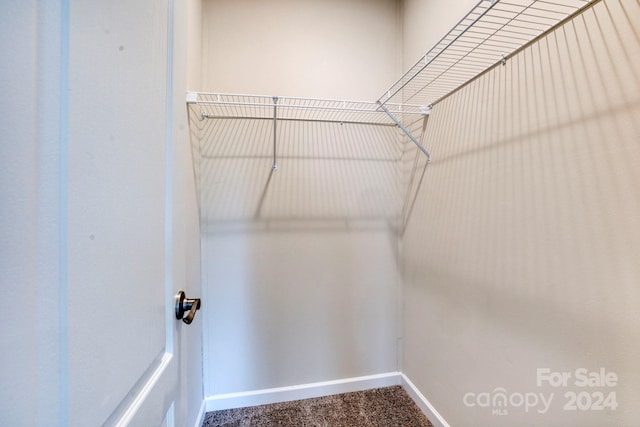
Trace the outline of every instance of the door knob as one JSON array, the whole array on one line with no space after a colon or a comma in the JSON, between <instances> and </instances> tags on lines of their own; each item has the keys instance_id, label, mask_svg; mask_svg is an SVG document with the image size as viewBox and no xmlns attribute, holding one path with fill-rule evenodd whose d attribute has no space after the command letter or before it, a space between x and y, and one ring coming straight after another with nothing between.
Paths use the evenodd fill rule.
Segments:
<instances>
[{"instance_id":1,"label":"door knob","mask_svg":"<svg viewBox=\"0 0 640 427\"><path fill-rule=\"evenodd\" d=\"M189 324L192 322L197 310L199 310L201 306L201 302L199 298L191 299L186 298L185 292L181 290L177 293L175 298L176 300L175 311L177 319L182 319L184 323ZM188 312L186 317L183 316Z\"/></svg>"}]
</instances>

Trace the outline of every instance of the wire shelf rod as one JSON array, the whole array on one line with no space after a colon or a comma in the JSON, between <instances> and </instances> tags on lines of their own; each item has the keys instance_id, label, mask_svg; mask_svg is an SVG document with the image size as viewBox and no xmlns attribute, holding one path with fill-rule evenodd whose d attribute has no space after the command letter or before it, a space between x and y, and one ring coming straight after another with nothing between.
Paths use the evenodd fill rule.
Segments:
<instances>
[{"instance_id":1,"label":"wire shelf rod","mask_svg":"<svg viewBox=\"0 0 640 427\"><path fill-rule=\"evenodd\" d=\"M258 104L245 101L246 104L255 105L273 106L273 96L266 95L246 94L217 93L205 92L192 92L199 98L192 103L203 104L215 104L224 103L223 98L230 98L259 99L265 102ZM326 98L293 97L289 96L278 96L279 102L283 100L292 100L298 102L305 102L307 101L314 102L345 104L371 105L372 107L377 108L376 101L349 100ZM401 103L388 103L388 105L401 106L412 106L417 108L420 106Z\"/></svg>"},{"instance_id":2,"label":"wire shelf rod","mask_svg":"<svg viewBox=\"0 0 640 427\"><path fill-rule=\"evenodd\" d=\"M418 73L425 69L428 65L434 61L451 45L457 40L464 35L465 32L476 22L480 19L496 4L498 0L493 0L490 7L485 10L478 16L456 36L450 41L437 53L433 56L429 55L434 49L430 50L424 57L428 59L425 64L420 67L420 71L407 79L407 81L403 83L390 94L391 90L387 92L389 94L387 100L380 103L385 104L388 99L392 98L412 81ZM472 14L475 9L474 7L458 24L459 25L463 22ZM445 40L450 34L450 33L442 37L441 41L436 44L436 46ZM412 71L411 70L402 77L400 81ZM486 0L481 0L476 7L484 2Z\"/></svg>"},{"instance_id":3,"label":"wire shelf rod","mask_svg":"<svg viewBox=\"0 0 640 427\"><path fill-rule=\"evenodd\" d=\"M290 118L286 118L278 117L277 121L300 122L310 122L323 123L344 124L363 125L374 126L381 126L396 127L396 123L358 121L340 120L318 119ZM202 116L206 119L223 120L258 120L273 121L272 117L239 116L221 116L205 114Z\"/></svg>"},{"instance_id":4,"label":"wire shelf rod","mask_svg":"<svg viewBox=\"0 0 640 427\"><path fill-rule=\"evenodd\" d=\"M346 101L340 106L320 105L288 104L278 103L279 108L320 110L335 111L360 112L369 113L377 113L377 104L373 102L362 102ZM265 103L259 103L243 101L223 101L199 100L195 104L201 105L224 106L240 106L271 109L273 106L273 101L269 104ZM417 113L421 106L419 105L389 103L388 106L394 107L393 111L402 114ZM345 106L354 104L361 105L365 107L359 107ZM289 99L291 98L278 97L280 100Z\"/></svg>"},{"instance_id":5,"label":"wire shelf rod","mask_svg":"<svg viewBox=\"0 0 640 427\"><path fill-rule=\"evenodd\" d=\"M381 112L374 109L355 108L333 107L299 105L283 104L278 103L278 109L305 110L309 110L333 112L356 112L363 113L380 114ZM259 107L271 111L273 108L273 102L271 105L265 104L257 104L238 102L226 102L205 101L197 103L200 105L233 106ZM420 114L419 111L403 110L393 110L394 113L401 114ZM372 104L372 108L376 106L376 104ZM417 104L414 108L420 108Z\"/></svg>"},{"instance_id":6,"label":"wire shelf rod","mask_svg":"<svg viewBox=\"0 0 640 427\"><path fill-rule=\"evenodd\" d=\"M437 101L486 70L500 63L557 25L599 0L481 0L377 100L385 104L394 103L431 104ZM465 80L449 79L453 76L464 76Z\"/></svg>"},{"instance_id":7,"label":"wire shelf rod","mask_svg":"<svg viewBox=\"0 0 640 427\"><path fill-rule=\"evenodd\" d=\"M485 0L480 0L472 10L465 15L456 25L454 25L453 29L439 40L432 49L431 49L412 66L408 71L403 74L400 78L379 100L383 99L386 95L387 99L384 103L386 104L388 100L393 97L390 93L394 86L408 77L414 72L414 69L424 58L425 66L420 68L423 69L430 62L428 59L437 46L444 42L446 38L450 36L453 31L457 31L456 28L466 21L476 8L480 6ZM393 94L397 93L397 91Z\"/></svg>"}]
</instances>

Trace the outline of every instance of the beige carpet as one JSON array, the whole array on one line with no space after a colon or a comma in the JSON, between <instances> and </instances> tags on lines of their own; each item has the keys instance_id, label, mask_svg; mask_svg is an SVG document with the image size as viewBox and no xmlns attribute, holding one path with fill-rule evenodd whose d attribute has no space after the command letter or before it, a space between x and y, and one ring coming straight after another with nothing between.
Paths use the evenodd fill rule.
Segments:
<instances>
[{"instance_id":1,"label":"beige carpet","mask_svg":"<svg viewBox=\"0 0 640 427\"><path fill-rule=\"evenodd\" d=\"M251 407L208 412L205 417L203 427L287 426L344 427L434 427L400 386L394 386L351 393Z\"/></svg>"}]
</instances>

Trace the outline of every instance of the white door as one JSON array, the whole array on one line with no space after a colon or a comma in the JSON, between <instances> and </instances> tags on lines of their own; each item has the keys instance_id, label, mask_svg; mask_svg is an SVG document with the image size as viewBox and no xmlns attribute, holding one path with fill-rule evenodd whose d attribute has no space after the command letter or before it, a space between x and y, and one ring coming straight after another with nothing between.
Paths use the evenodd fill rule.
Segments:
<instances>
[{"instance_id":1,"label":"white door","mask_svg":"<svg viewBox=\"0 0 640 427\"><path fill-rule=\"evenodd\" d=\"M2 288L7 298L13 301L10 319L2 329L3 348L1 382L0 425L33 426L47 425L74 426L127 425L138 426L185 425L185 404L181 395L181 337L187 326L175 319L173 295L186 284L174 278L176 255L174 165L173 1L146 0L124 1L60 1L18 2L1 10L3 62L0 77L10 98L2 101L3 158L2 189Z\"/></svg>"},{"instance_id":2,"label":"white door","mask_svg":"<svg viewBox=\"0 0 640 427\"><path fill-rule=\"evenodd\" d=\"M133 419L138 426L159 426L170 409L177 386L177 366L173 343L175 317L171 319L170 296L178 289L173 289L170 270L171 228L168 203L167 152L167 2L153 0L121 1L71 1L69 10L68 187L67 237L68 241L68 356L69 424L80 426L116 424Z\"/></svg>"}]
</instances>

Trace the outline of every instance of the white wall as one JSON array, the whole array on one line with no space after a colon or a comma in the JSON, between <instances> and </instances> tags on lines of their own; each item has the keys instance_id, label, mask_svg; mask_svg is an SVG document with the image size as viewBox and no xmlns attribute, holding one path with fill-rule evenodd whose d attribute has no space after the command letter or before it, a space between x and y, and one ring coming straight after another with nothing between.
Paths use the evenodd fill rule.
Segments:
<instances>
[{"instance_id":1,"label":"white wall","mask_svg":"<svg viewBox=\"0 0 640 427\"><path fill-rule=\"evenodd\" d=\"M202 24L203 20L202 15L202 0L189 0L186 4L186 28L182 31L186 38L186 61L187 75L186 77L187 89L191 91L198 91L202 86Z\"/></svg>"},{"instance_id":2,"label":"white wall","mask_svg":"<svg viewBox=\"0 0 640 427\"><path fill-rule=\"evenodd\" d=\"M396 80L401 69L401 31L399 2L392 0L330 0L326 1L302 0L276 0L267 2L258 0L211 0L203 2L203 83L201 91L364 100L375 100Z\"/></svg>"},{"instance_id":3,"label":"white wall","mask_svg":"<svg viewBox=\"0 0 640 427\"><path fill-rule=\"evenodd\" d=\"M640 374L636 364L640 356L639 278L640 228L640 174L637 166L640 160L640 46L638 35L640 8L634 0L605 0L434 107L425 139L433 157L420 186L416 204L403 239L404 319L404 371L451 425L507 426L522 425L577 426L637 426ZM466 393L490 393L501 386L508 394L534 392L556 395L546 415L508 405L508 415L492 415L491 407L466 407L463 400ZM619 380L616 387L584 388L573 386L574 375L566 388L537 387L537 368L574 372L578 368L616 372ZM615 391L619 405L615 411L565 411L566 392L610 392ZM446 13L450 5L433 1L432 13Z\"/></svg>"},{"instance_id":4,"label":"white wall","mask_svg":"<svg viewBox=\"0 0 640 427\"><path fill-rule=\"evenodd\" d=\"M204 253L206 262L208 307L205 339L206 353L206 391L209 395L295 385L396 371L395 336L396 315L395 298L397 280L392 239L386 231L316 231L303 229L275 232L237 233L206 235Z\"/></svg>"},{"instance_id":5,"label":"white wall","mask_svg":"<svg viewBox=\"0 0 640 427\"><path fill-rule=\"evenodd\" d=\"M193 141L199 141L201 153L199 172L203 236L203 279L206 323L204 337L205 395L211 395L309 383L395 371L397 367L396 342L398 277L395 223L399 209L397 169L401 148L395 128L370 128L356 125L280 123L278 171L271 172L271 123L263 121L211 120L200 123L195 110L191 121ZM269 2L216 0L203 2L203 90L293 96L374 99L397 78L400 67L401 30L398 3L391 0L307 1L282 0Z\"/></svg>"},{"instance_id":6,"label":"white wall","mask_svg":"<svg viewBox=\"0 0 640 427\"><path fill-rule=\"evenodd\" d=\"M412 66L431 48L467 13L477 4L479 0L458 0L445 2L439 1L409 0L402 0L403 34L403 72L407 70Z\"/></svg>"},{"instance_id":7,"label":"white wall","mask_svg":"<svg viewBox=\"0 0 640 427\"><path fill-rule=\"evenodd\" d=\"M400 151L395 128L380 128L374 131L358 125L281 123L278 171L272 171L269 138L270 122L206 121L203 130L201 172L201 200L205 309L205 394L210 395L302 384L396 371L396 296L398 289L395 225L398 210L397 167Z\"/></svg>"}]
</instances>

